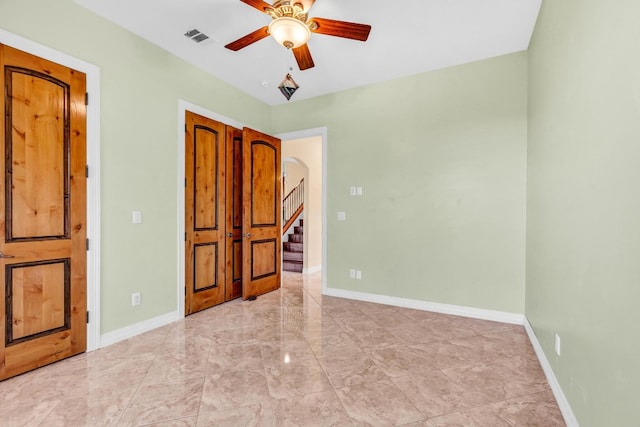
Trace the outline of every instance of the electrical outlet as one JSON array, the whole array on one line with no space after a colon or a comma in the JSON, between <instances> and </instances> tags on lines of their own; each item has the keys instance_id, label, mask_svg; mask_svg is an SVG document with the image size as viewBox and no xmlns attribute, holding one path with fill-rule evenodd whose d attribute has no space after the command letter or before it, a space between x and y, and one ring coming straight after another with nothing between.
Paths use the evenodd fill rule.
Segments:
<instances>
[{"instance_id":1,"label":"electrical outlet","mask_svg":"<svg viewBox=\"0 0 640 427\"><path fill-rule=\"evenodd\" d=\"M555 337L555 351L558 356L562 355L561 354L561 341L560 337L556 332Z\"/></svg>"},{"instance_id":2,"label":"electrical outlet","mask_svg":"<svg viewBox=\"0 0 640 427\"><path fill-rule=\"evenodd\" d=\"M362 272L358 270L356 272L356 278L357 280L361 280L362 278Z\"/></svg>"},{"instance_id":3,"label":"electrical outlet","mask_svg":"<svg viewBox=\"0 0 640 427\"><path fill-rule=\"evenodd\" d=\"M136 293L131 294L131 302L132 306L135 306L140 305L141 301L141 296L140 292L136 292Z\"/></svg>"},{"instance_id":4,"label":"electrical outlet","mask_svg":"<svg viewBox=\"0 0 640 427\"><path fill-rule=\"evenodd\" d=\"M356 196L357 190L355 186L351 186L350 189L350 195L352 196Z\"/></svg>"},{"instance_id":5,"label":"electrical outlet","mask_svg":"<svg viewBox=\"0 0 640 427\"><path fill-rule=\"evenodd\" d=\"M355 279L356 275L356 270L354 269L350 269L349 271L349 275L350 279Z\"/></svg>"}]
</instances>

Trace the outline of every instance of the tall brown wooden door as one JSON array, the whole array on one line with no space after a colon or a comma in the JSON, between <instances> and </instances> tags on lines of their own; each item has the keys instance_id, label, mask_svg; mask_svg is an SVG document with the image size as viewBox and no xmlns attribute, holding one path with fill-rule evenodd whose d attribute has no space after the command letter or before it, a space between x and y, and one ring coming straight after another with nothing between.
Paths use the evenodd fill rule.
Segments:
<instances>
[{"instance_id":1,"label":"tall brown wooden door","mask_svg":"<svg viewBox=\"0 0 640 427\"><path fill-rule=\"evenodd\" d=\"M225 272L226 244L225 231L226 226L225 209L226 186L225 181L225 138L226 132L224 124L190 112L186 112L185 165L185 313L190 314L223 302L225 298Z\"/></svg>"},{"instance_id":2,"label":"tall brown wooden door","mask_svg":"<svg viewBox=\"0 0 640 427\"><path fill-rule=\"evenodd\" d=\"M0 306L0 379L4 379L85 351L86 347L86 112L85 100L86 79L84 74L0 44L0 84L3 89L2 116L3 128L0 138L0 169L3 173L0 201L0 269L0 292L2 299Z\"/></svg>"},{"instance_id":3,"label":"tall brown wooden door","mask_svg":"<svg viewBox=\"0 0 640 427\"><path fill-rule=\"evenodd\" d=\"M281 279L281 141L273 137L244 127L243 132L243 291L243 300L266 293L279 288Z\"/></svg>"}]
</instances>

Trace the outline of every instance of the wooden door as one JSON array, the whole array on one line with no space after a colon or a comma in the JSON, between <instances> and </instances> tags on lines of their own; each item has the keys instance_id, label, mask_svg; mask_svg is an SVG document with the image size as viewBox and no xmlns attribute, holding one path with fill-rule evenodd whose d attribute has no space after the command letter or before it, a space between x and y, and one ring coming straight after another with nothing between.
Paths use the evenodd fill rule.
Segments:
<instances>
[{"instance_id":1,"label":"wooden door","mask_svg":"<svg viewBox=\"0 0 640 427\"><path fill-rule=\"evenodd\" d=\"M2 116L3 128L0 138L0 168L3 172L3 190L0 195L0 269L0 292L3 301L0 305L0 379L4 379L82 352L86 350L86 145L86 109L85 102L86 78L84 74L0 44L0 84L3 89Z\"/></svg>"},{"instance_id":2,"label":"wooden door","mask_svg":"<svg viewBox=\"0 0 640 427\"><path fill-rule=\"evenodd\" d=\"M254 297L279 288L281 279L281 140L244 127L243 132L243 295L243 299Z\"/></svg>"},{"instance_id":3,"label":"wooden door","mask_svg":"<svg viewBox=\"0 0 640 427\"><path fill-rule=\"evenodd\" d=\"M185 289L185 314L190 314L223 302L225 298L225 196L226 192L225 179L225 128L223 124L190 112L186 112L185 161Z\"/></svg>"},{"instance_id":4,"label":"wooden door","mask_svg":"<svg viewBox=\"0 0 640 427\"><path fill-rule=\"evenodd\" d=\"M242 130L227 125L226 140L226 187L227 191L226 210L226 268L226 302L242 296L242 196Z\"/></svg>"}]
</instances>

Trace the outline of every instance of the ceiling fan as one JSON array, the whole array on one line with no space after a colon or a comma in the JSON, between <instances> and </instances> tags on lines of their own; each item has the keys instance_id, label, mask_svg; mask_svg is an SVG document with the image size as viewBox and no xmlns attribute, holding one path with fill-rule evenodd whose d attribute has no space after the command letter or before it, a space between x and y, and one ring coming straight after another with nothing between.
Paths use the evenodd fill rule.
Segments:
<instances>
[{"instance_id":1,"label":"ceiling fan","mask_svg":"<svg viewBox=\"0 0 640 427\"><path fill-rule=\"evenodd\" d=\"M307 43L313 33L345 38L362 41L366 41L371 29L370 25L314 17L309 18L307 13L316 0L275 0L272 5L262 0L240 0L244 3L255 8L264 13L270 15L273 19L270 24L244 36L237 40L226 45L227 49L237 51L269 36L273 36L277 42L286 48L292 50L301 71L315 66Z\"/></svg>"}]
</instances>

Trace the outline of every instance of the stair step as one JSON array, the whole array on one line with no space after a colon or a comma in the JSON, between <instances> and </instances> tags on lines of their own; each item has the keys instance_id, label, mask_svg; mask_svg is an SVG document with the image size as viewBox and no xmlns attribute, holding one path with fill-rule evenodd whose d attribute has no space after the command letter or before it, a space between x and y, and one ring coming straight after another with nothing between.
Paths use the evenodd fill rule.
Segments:
<instances>
[{"instance_id":1,"label":"stair step","mask_svg":"<svg viewBox=\"0 0 640 427\"><path fill-rule=\"evenodd\" d=\"M303 243L288 242L284 242L284 249L285 251L294 252L303 252Z\"/></svg>"},{"instance_id":2,"label":"stair step","mask_svg":"<svg viewBox=\"0 0 640 427\"><path fill-rule=\"evenodd\" d=\"M303 241L303 235L301 234L290 234L289 237L289 242L302 243Z\"/></svg>"},{"instance_id":3,"label":"stair step","mask_svg":"<svg viewBox=\"0 0 640 427\"><path fill-rule=\"evenodd\" d=\"M294 234L303 234L303 227L299 226L294 226Z\"/></svg>"},{"instance_id":4,"label":"stair step","mask_svg":"<svg viewBox=\"0 0 640 427\"><path fill-rule=\"evenodd\" d=\"M286 261L298 261L302 262L303 260L303 255L305 255L301 252L294 252L284 251L283 254L283 260Z\"/></svg>"},{"instance_id":5,"label":"stair step","mask_svg":"<svg viewBox=\"0 0 640 427\"><path fill-rule=\"evenodd\" d=\"M297 272L301 273L303 270L303 264L299 262L295 262L285 261L283 263L283 270L286 271L293 272Z\"/></svg>"}]
</instances>

